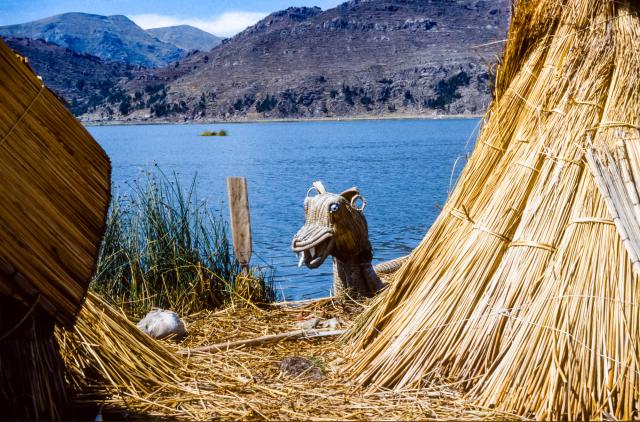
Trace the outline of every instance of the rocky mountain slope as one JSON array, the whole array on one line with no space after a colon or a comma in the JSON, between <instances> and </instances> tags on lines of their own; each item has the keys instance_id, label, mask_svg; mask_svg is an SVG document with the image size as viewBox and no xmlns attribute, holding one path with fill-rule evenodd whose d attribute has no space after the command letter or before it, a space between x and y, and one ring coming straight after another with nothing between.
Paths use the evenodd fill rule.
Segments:
<instances>
[{"instance_id":1,"label":"rocky mountain slope","mask_svg":"<svg viewBox=\"0 0 640 422\"><path fill-rule=\"evenodd\" d=\"M77 53L88 54L110 61L120 61L131 64L149 67L163 66L175 61L184 55L185 51L175 45L160 40L138 26L125 16L120 15L110 16L105 16L82 13L68 13L26 23L0 27L0 36L5 37L40 39L65 47Z\"/></svg>"},{"instance_id":2,"label":"rocky mountain slope","mask_svg":"<svg viewBox=\"0 0 640 422\"><path fill-rule=\"evenodd\" d=\"M109 107L118 108L122 102L123 98L119 86L141 73L142 68L121 62L108 62L94 56L77 53L69 49L41 40L35 40L23 38L5 38L4 41L15 51L28 59L30 65L38 75L42 76L46 85L66 101L69 109L76 115L82 115L92 108L98 105L105 110Z\"/></svg>"},{"instance_id":3,"label":"rocky mountain slope","mask_svg":"<svg viewBox=\"0 0 640 422\"><path fill-rule=\"evenodd\" d=\"M125 115L105 113L99 108L87 116L94 119L160 119L172 121L211 119L233 119L320 117L481 113L490 101L491 84L490 65L496 61L502 45L499 41L505 38L510 10L508 0L355 0L325 11L315 8L291 8L271 15L210 51L193 54L166 68L154 70L123 85L132 111Z\"/></svg>"},{"instance_id":4,"label":"rocky mountain slope","mask_svg":"<svg viewBox=\"0 0 640 422\"><path fill-rule=\"evenodd\" d=\"M177 26L163 27L159 28L147 29L146 32L163 42L174 45L186 51L196 50L207 51L220 44L223 38L218 37L200 29L187 25L179 25Z\"/></svg>"},{"instance_id":5,"label":"rocky mountain slope","mask_svg":"<svg viewBox=\"0 0 640 422\"><path fill-rule=\"evenodd\" d=\"M66 98L72 110L86 120L178 121L231 120L282 118L462 114L483 112L491 97L491 66L499 56L509 17L509 0L354 0L325 11L315 8L292 8L274 13L209 51L188 52L178 61L164 67L149 69L103 60L49 43L14 39L9 40L13 48L30 58L32 65L49 86ZM59 44L92 45L97 37L83 34L61 36L61 28L42 24L38 31L26 31L33 36L49 33ZM103 26L97 32L104 39L120 39ZM107 45L124 45L124 40L99 46L108 50ZM131 60L132 55L124 55L119 60ZM154 61L162 62L162 55L156 55ZM55 23L60 16L48 19ZM117 17L94 17L110 20Z\"/></svg>"}]
</instances>

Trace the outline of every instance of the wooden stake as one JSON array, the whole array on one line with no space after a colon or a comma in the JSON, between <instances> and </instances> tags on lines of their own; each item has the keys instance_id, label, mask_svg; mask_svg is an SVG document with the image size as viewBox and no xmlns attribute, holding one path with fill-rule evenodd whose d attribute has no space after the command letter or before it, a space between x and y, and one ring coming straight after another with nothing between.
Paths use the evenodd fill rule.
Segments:
<instances>
[{"instance_id":1,"label":"wooden stake","mask_svg":"<svg viewBox=\"0 0 640 422\"><path fill-rule=\"evenodd\" d=\"M249 264L252 252L252 244L250 215L248 201L247 181L245 177L227 177L227 186L230 214L230 218L234 251L236 256L242 267L242 275L248 276Z\"/></svg>"}]
</instances>

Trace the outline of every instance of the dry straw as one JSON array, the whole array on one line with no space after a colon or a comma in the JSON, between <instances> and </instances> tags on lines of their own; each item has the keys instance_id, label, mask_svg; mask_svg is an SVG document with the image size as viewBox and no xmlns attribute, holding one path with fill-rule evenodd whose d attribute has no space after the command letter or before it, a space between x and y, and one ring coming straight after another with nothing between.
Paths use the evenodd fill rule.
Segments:
<instances>
[{"instance_id":1,"label":"dry straw","mask_svg":"<svg viewBox=\"0 0 640 422\"><path fill-rule=\"evenodd\" d=\"M409 260L396 275L395 282L360 323L358 333L352 337L357 358L352 368L356 380L376 388L402 389L445 381L463 383L474 403L537 418L638 418L640 315L636 302L640 286L609 211L583 157L588 145L610 149L622 140L628 150L637 151L640 140L640 16L636 1L533 0L517 2L502 64L498 72L495 96L474 152L440 216ZM634 176L637 180L638 154L628 154Z\"/></svg>"},{"instance_id":2,"label":"dry straw","mask_svg":"<svg viewBox=\"0 0 640 422\"><path fill-rule=\"evenodd\" d=\"M640 198L635 181L638 176L638 166L640 159L637 155L638 145L634 142L629 143L629 151L627 150L628 132L621 131L616 135L621 138L615 150L615 155L606 147L589 147L586 153L586 158L597 185L604 199L632 263L635 273L640 275ZM630 153L633 158L629 157Z\"/></svg>"},{"instance_id":3,"label":"dry straw","mask_svg":"<svg viewBox=\"0 0 640 422\"><path fill-rule=\"evenodd\" d=\"M90 294L73 333L59 333L68 367L72 370L71 378L76 388L76 400L84 403L96 413L103 403L104 420L128 418L156 419L163 418L195 420L229 419L239 420L355 420L494 419L502 414L471 406L461 399L458 385L439 386L435 388L400 392L387 391L367 392L346 382L344 369L348 362L344 346L333 338L316 339L300 338L296 340L201 353L194 350L210 345L231 340L258 338L299 329L296 324L308 318L339 318L342 328L348 328L355 314L361 310L361 306L348 302L326 301L299 306L279 306L263 310L253 307L228 307L217 312L203 311L186 319L190 334L181 344L140 339L135 327L127 322L123 315L110 309L99 298ZM292 356L299 356L310 360L322 374L322 379L311 378L303 374L287 374L280 371L281 360Z\"/></svg>"},{"instance_id":4,"label":"dry straw","mask_svg":"<svg viewBox=\"0 0 640 422\"><path fill-rule=\"evenodd\" d=\"M180 380L180 373L184 368L183 363L171 351L142 332L121 313L116 311L90 290L72 331L60 329L55 333L69 373L70 384L77 393L99 390L107 394L123 394L130 397L141 397L150 394L158 388L166 385L177 384Z\"/></svg>"}]
</instances>

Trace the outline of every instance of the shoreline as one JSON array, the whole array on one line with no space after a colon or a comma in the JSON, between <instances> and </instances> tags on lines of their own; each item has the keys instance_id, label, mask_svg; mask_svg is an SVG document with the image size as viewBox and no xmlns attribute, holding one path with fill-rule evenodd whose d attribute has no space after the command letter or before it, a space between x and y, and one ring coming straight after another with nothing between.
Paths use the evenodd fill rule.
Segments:
<instances>
[{"instance_id":1,"label":"shoreline","mask_svg":"<svg viewBox=\"0 0 640 422\"><path fill-rule=\"evenodd\" d=\"M158 120L123 120L103 121L79 120L85 127L106 126L169 125L197 125L220 124L240 124L279 123L331 122L371 121L382 120L454 120L481 119L485 114L460 114L438 115L408 115L389 115L375 116L367 115L336 117L312 117L290 118L257 119L235 120L194 120L178 122Z\"/></svg>"}]
</instances>

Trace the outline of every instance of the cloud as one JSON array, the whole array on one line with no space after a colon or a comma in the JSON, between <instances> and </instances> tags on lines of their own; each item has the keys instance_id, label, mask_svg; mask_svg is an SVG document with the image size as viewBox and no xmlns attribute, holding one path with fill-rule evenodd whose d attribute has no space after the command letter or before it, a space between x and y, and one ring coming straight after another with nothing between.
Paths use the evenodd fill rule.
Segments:
<instances>
[{"instance_id":1,"label":"cloud","mask_svg":"<svg viewBox=\"0 0 640 422\"><path fill-rule=\"evenodd\" d=\"M190 25L211 33L218 36L229 37L256 23L261 19L265 17L269 13L258 12L236 11L230 11L207 18L178 18L170 16L155 14L141 14L128 16L131 20L144 29L181 25Z\"/></svg>"}]
</instances>

